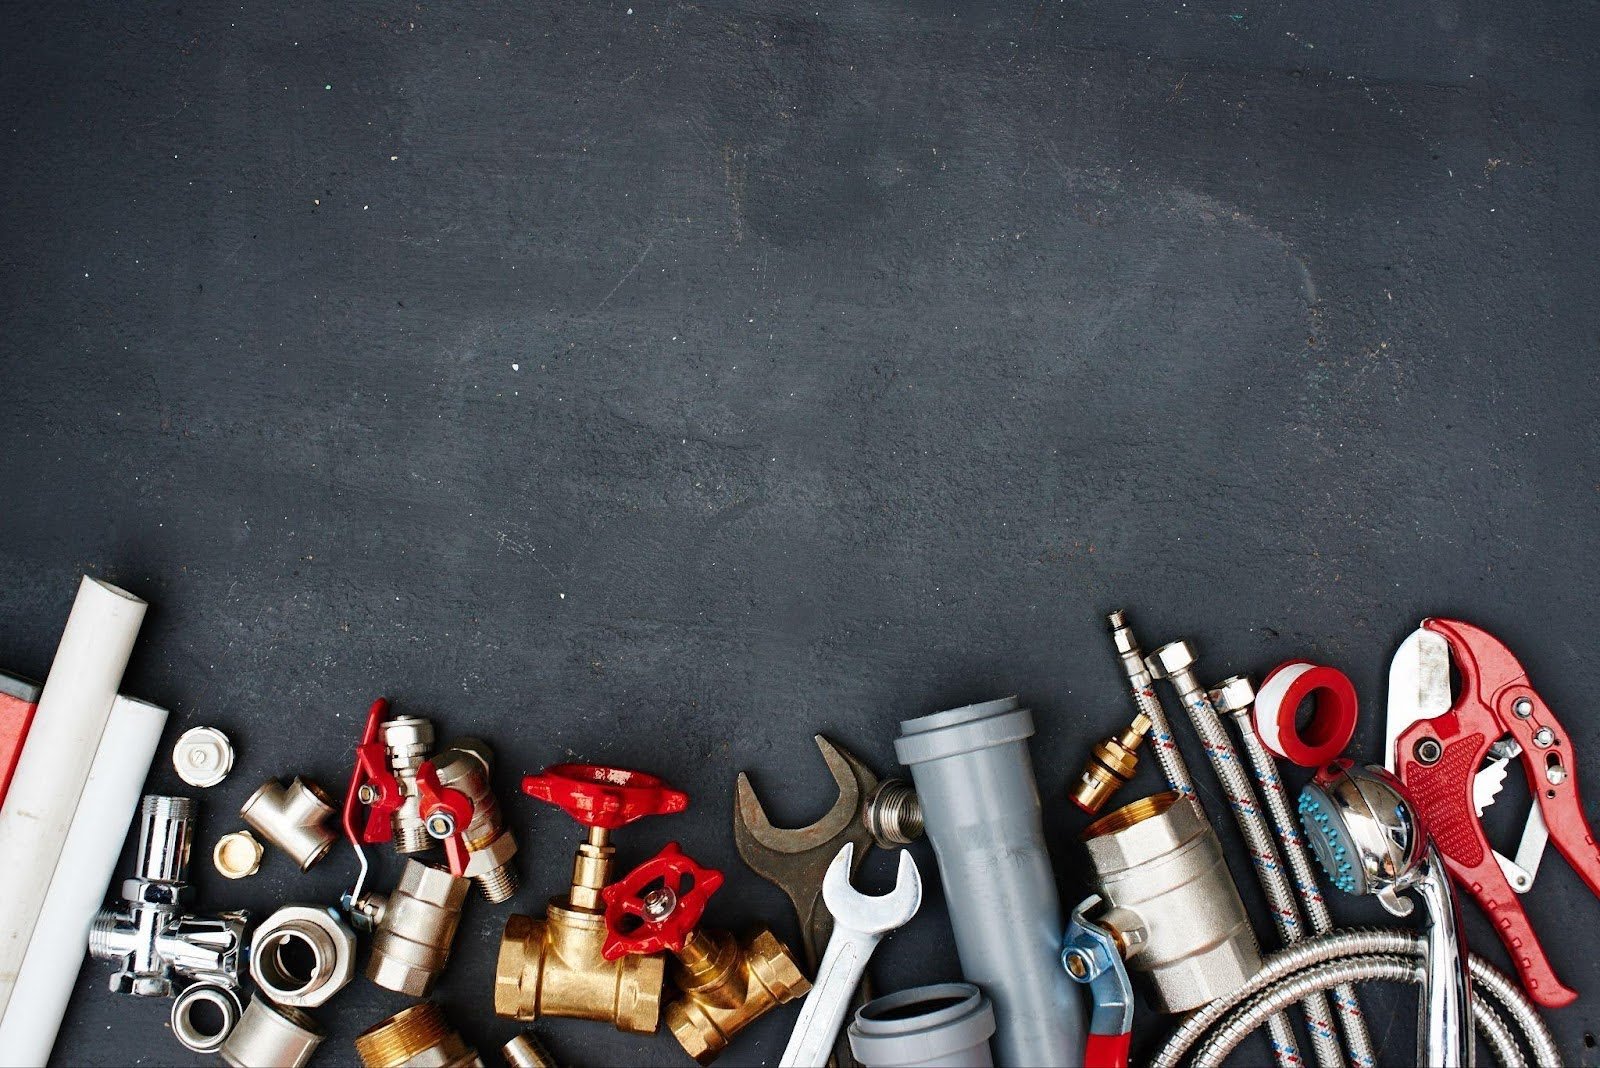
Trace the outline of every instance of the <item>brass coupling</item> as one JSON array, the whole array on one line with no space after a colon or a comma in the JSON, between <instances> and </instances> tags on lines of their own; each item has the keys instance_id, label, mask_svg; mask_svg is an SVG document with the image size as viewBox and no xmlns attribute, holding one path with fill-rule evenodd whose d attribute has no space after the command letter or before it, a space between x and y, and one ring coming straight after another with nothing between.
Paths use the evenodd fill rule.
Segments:
<instances>
[{"instance_id":1,"label":"brass coupling","mask_svg":"<svg viewBox=\"0 0 1600 1068\"><path fill-rule=\"evenodd\" d=\"M497 1016L530 1022L544 1015L606 1021L622 1031L640 1034L655 1033L659 1021L666 962L659 956L626 955L615 961L605 961L602 951L607 931L602 912L577 908L566 901L551 901L544 920L514 914L507 921L497 958L494 1003Z\"/></svg>"},{"instance_id":2,"label":"brass coupling","mask_svg":"<svg viewBox=\"0 0 1600 1068\"><path fill-rule=\"evenodd\" d=\"M369 915L376 913L376 927L365 975L379 986L415 997L427 997L447 962L470 883L439 867L409 858L394 892L386 897L368 895Z\"/></svg>"},{"instance_id":3,"label":"brass coupling","mask_svg":"<svg viewBox=\"0 0 1600 1068\"><path fill-rule=\"evenodd\" d=\"M1103 739L1094 746L1070 797L1079 808L1091 815L1097 814L1117 791L1132 778L1137 768L1139 749L1152 726L1151 719L1139 712L1128 728L1119 734Z\"/></svg>"},{"instance_id":4,"label":"brass coupling","mask_svg":"<svg viewBox=\"0 0 1600 1068\"><path fill-rule=\"evenodd\" d=\"M682 994L666 1006L665 1017L669 1029L686 1053L702 1065L710 1064L725 1050L736 1033L777 1006L805 994L812 987L789 950L770 930L762 928L742 943L726 932L695 931L676 956L672 979Z\"/></svg>"},{"instance_id":5,"label":"brass coupling","mask_svg":"<svg viewBox=\"0 0 1600 1068\"><path fill-rule=\"evenodd\" d=\"M399 1012L360 1034L353 1041L364 1068L483 1068L483 1062L476 1051L457 1033L434 1002L422 1002Z\"/></svg>"},{"instance_id":6,"label":"brass coupling","mask_svg":"<svg viewBox=\"0 0 1600 1068\"><path fill-rule=\"evenodd\" d=\"M473 816L462 836L468 852L468 862L463 875L476 881L489 902L499 904L513 897L519 885L517 872L511 862L518 849L515 838L505 826L498 802L490 786L491 754L486 744L476 739L460 739L433 762L441 787L458 790L470 800Z\"/></svg>"},{"instance_id":7,"label":"brass coupling","mask_svg":"<svg viewBox=\"0 0 1600 1068\"><path fill-rule=\"evenodd\" d=\"M303 873L325 856L336 839L336 831L328 824L335 811L333 803L322 789L310 780L297 777L286 790L277 779L270 779L255 791L240 808L239 813L246 823L270 844L281 850L297 864Z\"/></svg>"},{"instance_id":8,"label":"brass coupling","mask_svg":"<svg viewBox=\"0 0 1600 1068\"><path fill-rule=\"evenodd\" d=\"M396 779L401 797L400 805L392 814L393 839L395 850L403 855L426 851L433 843L420 812L417 771L429 758L435 742L435 732L431 721L419 717L399 716L383 721L380 732L389 765Z\"/></svg>"}]
</instances>

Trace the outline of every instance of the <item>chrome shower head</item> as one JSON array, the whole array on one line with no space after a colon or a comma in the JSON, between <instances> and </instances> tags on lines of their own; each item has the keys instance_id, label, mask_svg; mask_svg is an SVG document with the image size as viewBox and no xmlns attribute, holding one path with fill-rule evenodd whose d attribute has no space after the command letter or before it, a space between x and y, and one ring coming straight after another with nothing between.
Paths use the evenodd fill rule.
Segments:
<instances>
[{"instance_id":1,"label":"chrome shower head","mask_svg":"<svg viewBox=\"0 0 1600 1068\"><path fill-rule=\"evenodd\" d=\"M1391 914L1407 917L1413 910L1412 902L1401 894L1412 888L1427 870L1428 840L1399 780L1379 767L1361 767L1345 759L1325 767L1301 793L1297 807L1316 856L1335 887L1345 893L1374 895Z\"/></svg>"}]
</instances>

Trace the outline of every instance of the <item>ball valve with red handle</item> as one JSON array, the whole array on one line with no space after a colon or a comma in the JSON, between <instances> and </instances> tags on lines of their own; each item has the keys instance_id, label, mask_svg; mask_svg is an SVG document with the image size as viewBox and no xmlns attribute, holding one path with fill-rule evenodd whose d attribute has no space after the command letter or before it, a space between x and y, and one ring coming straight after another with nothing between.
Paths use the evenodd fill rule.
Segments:
<instances>
[{"instance_id":1,"label":"ball valve with red handle","mask_svg":"<svg viewBox=\"0 0 1600 1068\"><path fill-rule=\"evenodd\" d=\"M669 951L678 958L673 981L683 994L665 1007L666 1023L684 1049L701 1064L711 1064L740 1030L773 1008L806 993L811 987L789 949L764 927L742 942L728 933L701 929L698 925L708 901L724 882L722 872L702 866L670 842L662 851L604 890L606 935L602 952L607 960Z\"/></svg>"}]
</instances>

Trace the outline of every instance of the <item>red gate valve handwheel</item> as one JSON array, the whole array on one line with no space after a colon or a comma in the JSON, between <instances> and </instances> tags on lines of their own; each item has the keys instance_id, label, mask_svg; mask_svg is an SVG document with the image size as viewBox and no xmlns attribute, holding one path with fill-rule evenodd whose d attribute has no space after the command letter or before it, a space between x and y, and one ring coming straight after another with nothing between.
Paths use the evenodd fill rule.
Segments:
<instances>
[{"instance_id":1,"label":"red gate valve handwheel","mask_svg":"<svg viewBox=\"0 0 1600 1068\"><path fill-rule=\"evenodd\" d=\"M347 837L355 844L375 844L392 840L392 815L399 807L403 800L399 784L389 765L385 744L378 738L381 726L388 712L389 702L381 696L370 705L361 739L355 748L355 764L344 803L343 822ZM361 806L368 808L365 826L358 832L356 828L357 814Z\"/></svg>"},{"instance_id":2,"label":"red gate valve handwheel","mask_svg":"<svg viewBox=\"0 0 1600 1068\"><path fill-rule=\"evenodd\" d=\"M416 770L417 793L420 816L429 835L443 842L450 873L459 877L464 875L470 858L465 833L473 817L473 807L470 798L460 790L443 786L431 760L420 765Z\"/></svg>"},{"instance_id":3,"label":"red gate valve handwheel","mask_svg":"<svg viewBox=\"0 0 1600 1068\"><path fill-rule=\"evenodd\" d=\"M585 764L559 764L522 779L522 791L529 796L556 805L585 826L614 830L645 816L682 812L687 807L688 796L654 775L632 770Z\"/></svg>"},{"instance_id":4,"label":"red gate valve handwheel","mask_svg":"<svg viewBox=\"0 0 1600 1068\"><path fill-rule=\"evenodd\" d=\"M722 872L699 865L673 842L665 846L656 856L638 866L623 879L604 888L606 934L601 953L606 960L615 960L625 955L681 950L699 921L710 897L721 887L724 878Z\"/></svg>"}]
</instances>

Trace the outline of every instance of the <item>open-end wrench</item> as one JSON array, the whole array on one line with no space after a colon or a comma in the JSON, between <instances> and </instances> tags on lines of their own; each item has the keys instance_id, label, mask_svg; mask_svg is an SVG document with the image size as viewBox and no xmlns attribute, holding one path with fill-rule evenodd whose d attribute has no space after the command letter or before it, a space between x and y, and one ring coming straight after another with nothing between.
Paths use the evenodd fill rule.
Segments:
<instances>
[{"instance_id":1,"label":"open-end wrench","mask_svg":"<svg viewBox=\"0 0 1600 1068\"><path fill-rule=\"evenodd\" d=\"M815 970L833 924L822 894L825 873L845 843L854 844L851 874L859 867L873 839L864 819L864 807L880 780L859 759L818 734L814 739L839 790L838 799L822 818L804 828L779 828L772 825L744 772L737 777L734 837L739 856L758 875L781 888L791 899L797 912L808 967Z\"/></svg>"},{"instance_id":2,"label":"open-end wrench","mask_svg":"<svg viewBox=\"0 0 1600 1068\"><path fill-rule=\"evenodd\" d=\"M909 852L901 849L895 888L885 896L864 895L852 886L850 876L855 849L853 843L846 843L831 863L824 878L823 897L835 923L810 993L806 998L780 1062L780 1068L822 1068L843 1024L852 996L865 970L868 960L882 936L908 922L919 909L922 896L921 874Z\"/></svg>"}]
</instances>

